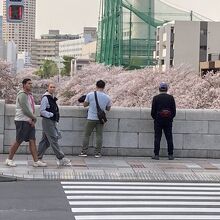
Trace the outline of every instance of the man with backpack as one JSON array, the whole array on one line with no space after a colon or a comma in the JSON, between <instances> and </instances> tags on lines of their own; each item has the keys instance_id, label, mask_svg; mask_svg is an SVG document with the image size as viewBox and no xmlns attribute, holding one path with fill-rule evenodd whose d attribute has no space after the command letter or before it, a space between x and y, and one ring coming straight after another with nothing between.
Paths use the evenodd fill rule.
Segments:
<instances>
[{"instance_id":1,"label":"man with backpack","mask_svg":"<svg viewBox=\"0 0 220 220\"><path fill-rule=\"evenodd\" d=\"M160 143L162 135L162 131L164 131L168 147L168 156L169 160L174 160L173 151L174 148L173 143L172 127L173 119L176 114L176 107L174 97L171 95L167 94L168 89L168 85L164 82L160 84L159 88L160 94L155 96L154 97L152 103L151 115L154 120L154 129L155 133L154 146L154 156L152 156L152 159L159 160Z\"/></svg>"}]
</instances>

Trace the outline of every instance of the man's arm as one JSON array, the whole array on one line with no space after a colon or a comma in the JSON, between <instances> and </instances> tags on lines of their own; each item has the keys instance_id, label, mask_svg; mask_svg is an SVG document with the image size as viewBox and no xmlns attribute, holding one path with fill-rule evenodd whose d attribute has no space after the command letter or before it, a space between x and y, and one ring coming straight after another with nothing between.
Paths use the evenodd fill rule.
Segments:
<instances>
[{"instance_id":1,"label":"man's arm","mask_svg":"<svg viewBox=\"0 0 220 220\"><path fill-rule=\"evenodd\" d=\"M89 106L89 102L84 101L83 105L84 107L88 107Z\"/></svg>"},{"instance_id":2,"label":"man's arm","mask_svg":"<svg viewBox=\"0 0 220 220\"><path fill-rule=\"evenodd\" d=\"M83 105L84 107L88 107L90 102L89 101L89 94L87 94L84 102L83 101Z\"/></svg>"},{"instance_id":3,"label":"man's arm","mask_svg":"<svg viewBox=\"0 0 220 220\"><path fill-rule=\"evenodd\" d=\"M176 115L176 105L174 97L173 98L173 119Z\"/></svg>"},{"instance_id":4,"label":"man's arm","mask_svg":"<svg viewBox=\"0 0 220 220\"><path fill-rule=\"evenodd\" d=\"M42 116L48 118L54 117L52 116L55 115L51 112L46 111L46 109L49 103L48 100L49 99L45 96L44 96L41 101L40 110L41 117Z\"/></svg>"},{"instance_id":5,"label":"man's arm","mask_svg":"<svg viewBox=\"0 0 220 220\"><path fill-rule=\"evenodd\" d=\"M106 109L108 111L110 111L111 107L112 106L107 106Z\"/></svg>"},{"instance_id":6,"label":"man's arm","mask_svg":"<svg viewBox=\"0 0 220 220\"><path fill-rule=\"evenodd\" d=\"M25 115L35 121L36 121L36 116L34 116L34 114L30 111L28 103L29 102L28 99L28 95L25 93L21 93L20 95L19 93L18 99L20 106L24 114Z\"/></svg>"},{"instance_id":7,"label":"man's arm","mask_svg":"<svg viewBox=\"0 0 220 220\"><path fill-rule=\"evenodd\" d=\"M106 107L106 110L109 111L110 111L111 107L111 101L109 97L109 101Z\"/></svg>"},{"instance_id":8,"label":"man's arm","mask_svg":"<svg viewBox=\"0 0 220 220\"><path fill-rule=\"evenodd\" d=\"M153 119L156 119L156 104L155 97L154 97L152 102L151 115Z\"/></svg>"}]
</instances>

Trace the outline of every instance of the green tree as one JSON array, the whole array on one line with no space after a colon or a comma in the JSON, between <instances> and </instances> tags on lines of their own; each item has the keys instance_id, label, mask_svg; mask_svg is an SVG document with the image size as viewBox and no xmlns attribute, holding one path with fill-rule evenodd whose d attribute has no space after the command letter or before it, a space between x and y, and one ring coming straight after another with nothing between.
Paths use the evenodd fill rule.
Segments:
<instances>
[{"instance_id":1,"label":"green tree","mask_svg":"<svg viewBox=\"0 0 220 220\"><path fill-rule=\"evenodd\" d=\"M54 61L50 60L45 60L43 64L39 70L37 71L37 75L38 75L42 78L49 78L59 74L59 70L56 63Z\"/></svg>"},{"instance_id":2,"label":"green tree","mask_svg":"<svg viewBox=\"0 0 220 220\"><path fill-rule=\"evenodd\" d=\"M63 56L63 58L64 62L63 60L64 67L61 72L61 75L64 76L70 76L71 66L71 60L75 58L74 57L68 56Z\"/></svg>"}]
</instances>

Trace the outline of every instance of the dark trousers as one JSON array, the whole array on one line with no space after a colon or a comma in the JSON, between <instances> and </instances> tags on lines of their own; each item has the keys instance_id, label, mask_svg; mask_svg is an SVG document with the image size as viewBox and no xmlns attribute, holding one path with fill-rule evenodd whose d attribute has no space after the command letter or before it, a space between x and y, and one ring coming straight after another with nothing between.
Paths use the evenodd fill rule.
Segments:
<instances>
[{"instance_id":1,"label":"dark trousers","mask_svg":"<svg viewBox=\"0 0 220 220\"><path fill-rule=\"evenodd\" d=\"M154 123L155 136L154 145L154 153L155 155L159 155L160 148L160 144L162 135L162 132L163 130L166 138L168 150L168 155L173 155L173 151L174 147L173 144L172 127L172 121L164 122L160 122L155 120Z\"/></svg>"}]
</instances>

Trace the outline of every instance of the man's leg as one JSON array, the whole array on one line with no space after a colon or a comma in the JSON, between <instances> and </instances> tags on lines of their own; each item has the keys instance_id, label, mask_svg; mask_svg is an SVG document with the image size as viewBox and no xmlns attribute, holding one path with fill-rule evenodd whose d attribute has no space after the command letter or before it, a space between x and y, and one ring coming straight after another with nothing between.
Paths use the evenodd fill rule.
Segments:
<instances>
[{"instance_id":1,"label":"man's leg","mask_svg":"<svg viewBox=\"0 0 220 220\"><path fill-rule=\"evenodd\" d=\"M87 121L87 122L85 130L83 142L82 149L82 153L86 154L88 149L89 141L91 134L93 131L96 125L96 121L88 120Z\"/></svg>"},{"instance_id":2,"label":"man's leg","mask_svg":"<svg viewBox=\"0 0 220 220\"><path fill-rule=\"evenodd\" d=\"M50 145L50 144L45 133L46 132L42 132L42 137L40 142L38 146L38 159L42 159L46 151Z\"/></svg>"},{"instance_id":3,"label":"man's leg","mask_svg":"<svg viewBox=\"0 0 220 220\"><path fill-rule=\"evenodd\" d=\"M31 140L30 138L29 143L29 148L34 161L35 162L39 161L38 160L37 151L36 144L36 140Z\"/></svg>"},{"instance_id":4,"label":"man's leg","mask_svg":"<svg viewBox=\"0 0 220 220\"><path fill-rule=\"evenodd\" d=\"M100 154L101 152L102 145L103 141L103 124L102 124L98 122L96 124L96 142L95 155Z\"/></svg>"},{"instance_id":5,"label":"man's leg","mask_svg":"<svg viewBox=\"0 0 220 220\"><path fill-rule=\"evenodd\" d=\"M172 127L172 122L169 122L164 128L164 133L167 141L168 151L168 155L173 155L173 148L174 150L173 142Z\"/></svg>"},{"instance_id":6,"label":"man's leg","mask_svg":"<svg viewBox=\"0 0 220 220\"><path fill-rule=\"evenodd\" d=\"M17 150L21 143L20 144L17 140L14 144L13 143L10 149L8 159L12 160Z\"/></svg>"},{"instance_id":7,"label":"man's leg","mask_svg":"<svg viewBox=\"0 0 220 220\"><path fill-rule=\"evenodd\" d=\"M161 124L155 121L154 124L155 137L154 142L154 153L155 155L159 155L160 147L160 143L162 135L162 126L160 125Z\"/></svg>"},{"instance_id":8,"label":"man's leg","mask_svg":"<svg viewBox=\"0 0 220 220\"><path fill-rule=\"evenodd\" d=\"M8 159L11 160L12 160L17 150L23 141L24 140L23 137L24 131L23 133L24 122L22 121L15 121L16 133L16 141L12 144L10 148L9 153Z\"/></svg>"}]
</instances>

